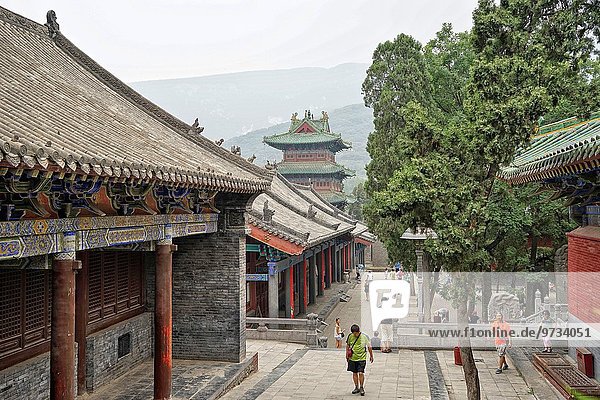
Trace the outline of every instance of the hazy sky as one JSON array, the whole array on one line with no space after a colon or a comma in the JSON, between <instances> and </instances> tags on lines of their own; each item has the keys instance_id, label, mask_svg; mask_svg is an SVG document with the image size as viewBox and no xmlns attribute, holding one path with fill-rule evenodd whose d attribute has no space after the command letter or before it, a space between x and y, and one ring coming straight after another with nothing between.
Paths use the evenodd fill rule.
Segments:
<instances>
[{"instance_id":1,"label":"hazy sky","mask_svg":"<svg viewBox=\"0 0 600 400\"><path fill-rule=\"evenodd\" d=\"M43 24L46 12L50 8L56 11L61 30L67 37L98 62L126 82L145 80L207 75L241 71L316 66L328 67L348 62L369 63L374 49L379 42L390 39L403 32L410 34L422 41L429 40L444 22L452 22L457 30L468 30L477 0L137 0L108 0L98 1L64 0L0 0L0 5Z\"/></svg>"}]
</instances>

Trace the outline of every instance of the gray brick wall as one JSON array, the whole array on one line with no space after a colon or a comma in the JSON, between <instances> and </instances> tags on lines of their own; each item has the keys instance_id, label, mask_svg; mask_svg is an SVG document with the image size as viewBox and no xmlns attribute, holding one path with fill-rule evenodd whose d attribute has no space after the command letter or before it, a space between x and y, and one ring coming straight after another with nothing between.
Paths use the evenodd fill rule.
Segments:
<instances>
[{"instance_id":1,"label":"gray brick wall","mask_svg":"<svg viewBox=\"0 0 600 400\"><path fill-rule=\"evenodd\" d=\"M42 400L49 398L49 387L50 356L48 352L4 370L0 372L0 398L4 400L19 400L23 399Z\"/></svg>"},{"instance_id":2,"label":"gray brick wall","mask_svg":"<svg viewBox=\"0 0 600 400\"><path fill-rule=\"evenodd\" d=\"M149 312L154 312L155 294L155 267L156 259L155 252L146 252L144 258L144 267L146 286L146 310Z\"/></svg>"},{"instance_id":3,"label":"gray brick wall","mask_svg":"<svg viewBox=\"0 0 600 400\"><path fill-rule=\"evenodd\" d=\"M86 386L89 392L104 384L122 375L152 356L153 348L153 313L146 312L105 329L87 337L86 368ZM127 333L131 333L131 353L118 359L118 337Z\"/></svg>"},{"instance_id":4,"label":"gray brick wall","mask_svg":"<svg viewBox=\"0 0 600 400\"><path fill-rule=\"evenodd\" d=\"M204 235L176 238L173 243L179 247L173 256L173 358L192 359L205 359L234 362L239 362L245 358L245 303L246 299L245 288L245 237L243 211L234 216L229 213L221 213L220 232Z\"/></svg>"},{"instance_id":5,"label":"gray brick wall","mask_svg":"<svg viewBox=\"0 0 600 400\"><path fill-rule=\"evenodd\" d=\"M0 399L5 400L47 400L50 396L50 353L47 352L38 356L29 359L6 369L0 371ZM77 373L77 350L75 350L75 358L76 358L74 375L75 389L76 391ZM77 343L74 348L77 349Z\"/></svg>"}]
</instances>

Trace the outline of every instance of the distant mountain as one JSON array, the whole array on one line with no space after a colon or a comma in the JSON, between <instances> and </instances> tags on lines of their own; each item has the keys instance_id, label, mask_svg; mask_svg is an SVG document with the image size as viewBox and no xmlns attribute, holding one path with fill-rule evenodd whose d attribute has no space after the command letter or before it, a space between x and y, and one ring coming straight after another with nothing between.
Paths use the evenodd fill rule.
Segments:
<instances>
[{"instance_id":1,"label":"distant mountain","mask_svg":"<svg viewBox=\"0 0 600 400\"><path fill-rule=\"evenodd\" d=\"M256 71L189 78L136 82L129 84L137 91L184 121L190 123L197 117L205 129L204 134L213 139L228 138L287 121L292 112L301 112L309 108L317 112L321 110L331 110L353 104L362 102L361 85L366 75L367 64L343 64L332 68L300 68L284 70Z\"/></svg>"},{"instance_id":2,"label":"distant mountain","mask_svg":"<svg viewBox=\"0 0 600 400\"><path fill-rule=\"evenodd\" d=\"M368 135L373 130L372 111L361 104L355 104L336 109L328 112L331 130L341 134L344 140L352 142L352 149L337 153L336 159L338 163L342 164L351 169L356 171L356 177L345 181L345 191L349 193L358 182L366 179L365 166L370 161L370 157L366 150ZM240 145L243 157L249 157L254 153L256 157L255 164L264 165L267 160L282 160L282 152L264 144L263 137L288 131L289 121L271 127L250 132L246 134L232 138L224 142L223 147L229 148L233 145ZM291 109L289 113L297 111L303 111ZM318 115L317 109L313 109L314 113Z\"/></svg>"}]
</instances>

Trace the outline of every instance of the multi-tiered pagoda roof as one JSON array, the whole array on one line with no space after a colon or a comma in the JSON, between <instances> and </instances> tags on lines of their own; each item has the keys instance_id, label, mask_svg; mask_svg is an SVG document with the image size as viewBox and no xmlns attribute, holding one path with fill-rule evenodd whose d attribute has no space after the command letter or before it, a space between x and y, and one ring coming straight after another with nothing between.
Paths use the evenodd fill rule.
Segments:
<instances>
[{"instance_id":1,"label":"multi-tiered pagoda roof","mask_svg":"<svg viewBox=\"0 0 600 400\"><path fill-rule=\"evenodd\" d=\"M351 143L344 141L340 134L331 131L328 115L325 111L321 112L320 118L316 118L308 109L302 119L298 118L298 114L294 113L291 118L290 128L287 132L263 138L265 143L284 152L283 160L276 165L277 171L292 182L296 184L311 185L327 200L338 206L342 206L347 202L347 197L342 190L342 181L356 173L335 162L335 154L340 151L351 148Z\"/></svg>"}]
</instances>

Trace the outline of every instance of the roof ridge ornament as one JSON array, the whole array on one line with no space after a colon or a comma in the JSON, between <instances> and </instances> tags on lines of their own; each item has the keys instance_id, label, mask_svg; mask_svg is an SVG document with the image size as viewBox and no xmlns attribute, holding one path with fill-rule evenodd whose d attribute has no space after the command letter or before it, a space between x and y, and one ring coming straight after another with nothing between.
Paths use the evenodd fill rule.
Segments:
<instances>
[{"instance_id":1,"label":"roof ridge ornament","mask_svg":"<svg viewBox=\"0 0 600 400\"><path fill-rule=\"evenodd\" d=\"M274 161L273 163L269 160L267 160L265 167L265 169L270 170L272 170L276 169L276 164Z\"/></svg>"},{"instance_id":2,"label":"roof ridge ornament","mask_svg":"<svg viewBox=\"0 0 600 400\"><path fill-rule=\"evenodd\" d=\"M197 117L194 122L191 126L189 132L189 133L198 134L198 135L202 133L204 131L204 127L203 126L199 126L199 121Z\"/></svg>"},{"instance_id":3,"label":"roof ridge ornament","mask_svg":"<svg viewBox=\"0 0 600 400\"><path fill-rule=\"evenodd\" d=\"M313 209L313 205L311 204L310 204L307 211L307 217L308 219L312 219L316 217L317 211Z\"/></svg>"},{"instance_id":4,"label":"roof ridge ornament","mask_svg":"<svg viewBox=\"0 0 600 400\"><path fill-rule=\"evenodd\" d=\"M272 222L272 218L275 212L275 210L269 209L268 202L268 200L265 200L263 207L263 221L270 224Z\"/></svg>"},{"instance_id":5,"label":"roof ridge ornament","mask_svg":"<svg viewBox=\"0 0 600 400\"><path fill-rule=\"evenodd\" d=\"M47 20L47 24L43 24L47 27L49 36L52 39L56 38L56 37L60 31L59 29L59 25L57 21L57 17L55 11L51 10L49 10L46 15Z\"/></svg>"}]
</instances>

